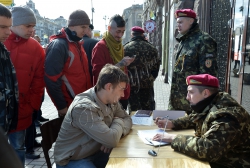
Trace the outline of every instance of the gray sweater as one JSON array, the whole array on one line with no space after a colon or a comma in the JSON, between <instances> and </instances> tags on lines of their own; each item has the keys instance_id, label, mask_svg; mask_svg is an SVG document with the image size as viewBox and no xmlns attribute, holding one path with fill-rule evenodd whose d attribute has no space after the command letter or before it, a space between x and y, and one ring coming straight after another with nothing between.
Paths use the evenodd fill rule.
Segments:
<instances>
[{"instance_id":1,"label":"gray sweater","mask_svg":"<svg viewBox=\"0 0 250 168\"><path fill-rule=\"evenodd\" d=\"M108 148L114 148L118 143L122 135L126 135L129 133L132 126L132 121L130 116L123 110L121 108L120 103L116 104L106 105L101 102L96 95L94 87L82 93L77 95L74 100L70 106L62 124L58 137L55 144L54 153L54 157L57 164L62 166L68 164L69 160L79 160L85 158L94 154L99 151L102 145Z\"/></svg>"}]
</instances>

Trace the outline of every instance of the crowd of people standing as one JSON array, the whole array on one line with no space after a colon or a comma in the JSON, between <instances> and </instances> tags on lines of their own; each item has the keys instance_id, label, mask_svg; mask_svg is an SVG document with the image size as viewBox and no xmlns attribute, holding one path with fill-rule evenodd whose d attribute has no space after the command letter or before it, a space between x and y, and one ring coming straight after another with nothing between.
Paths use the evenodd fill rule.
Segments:
<instances>
[{"instance_id":1,"label":"crowd of people standing","mask_svg":"<svg viewBox=\"0 0 250 168\"><path fill-rule=\"evenodd\" d=\"M0 133L8 138L8 143L13 147L8 150L13 156L14 150L17 162L9 163L0 160L1 166L6 167L20 165L25 166L25 158L37 159L41 156L34 154L34 147L41 145L36 142L36 121L48 121L41 115L41 105L43 100L45 87L56 108L59 117L64 118L54 148L54 157L57 168L105 167L108 161L110 152L118 143L120 138L129 134L132 127L132 119L126 111L129 104L133 111L140 110L155 110L154 89L154 82L158 75L161 60L157 50L145 37L145 30L135 25L131 30L131 40L122 46L122 39L126 27L126 23L123 17L117 14L110 18L107 29L100 41L93 40L91 34L93 29L89 17L85 11L79 9L74 11L69 15L67 27L62 27L58 33L50 37L50 42L46 48L42 48L39 42L39 38L35 34L36 17L33 11L27 7L13 7L11 10L0 4L0 101L0 124L3 129ZM178 33L176 39L178 43L174 53L175 58L169 104L169 110L184 110L188 114L184 117L176 120L169 121L156 118L155 122L160 128L179 129L191 128L195 129L195 135L189 135L159 134L152 138L172 143L171 147L175 150L200 160L208 161L212 167L246 167L250 165L250 117L249 113L230 96L224 92L219 92L219 82L217 77L217 45L215 40L207 33L200 30L196 14L192 9L183 9L175 11ZM1 144L6 146L6 140L0 136ZM245 138L240 140L239 136Z\"/></svg>"}]
</instances>

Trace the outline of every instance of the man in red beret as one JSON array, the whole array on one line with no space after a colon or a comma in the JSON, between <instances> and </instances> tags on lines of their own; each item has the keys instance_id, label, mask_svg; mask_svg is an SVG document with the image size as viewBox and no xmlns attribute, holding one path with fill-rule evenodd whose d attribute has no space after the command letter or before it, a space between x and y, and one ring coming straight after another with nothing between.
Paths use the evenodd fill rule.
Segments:
<instances>
[{"instance_id":1,"label":"man in red beret","mask_svg":"<svg viewBox=\"0 0 250 168\"><path fill-rule=\"evenodd\" d=\"M227 167L246 167L250 165L249 156L250 158L250 115L243 107L226 92L219 92L219 82L217 78L208 74L201 74L199 75L191 75L186 78L187 88L187 94L186 99L188 100L193 111L190 115L174 120L161 120L160 118L156 118L156 123L160 128L164 128L166 123L167 124L166 128L177 130L190 128L194 128L195 132L195 135L185 135L163 134L158 134L152 139L156 140L160 140L171 143L171 147L176 151L183 153L194 158L209 162L212 168Z\"/></svg>"},{"instance_id":2,"label":"man in red beret","mask_svg":"<svg viewBox=\"0 0 250 168\"><path fill-rule=\"evenodd\" d=\"M124 45L124 51L125 55L132 56L136 55L135 60L128 67L130 79L131 89L129 100L130 108L132 111L141 110L155 110L154 91L154 81L158 75L160 63L160 58L159 58L157 49L150 43L145 39L144 32L142 28L138 26L131 27L131 40Z\"/></svg>"},{"instance_id":3,"label":"man in red beret","mask_svg":"<svg viewBox=\"0 0 250 168\"><path fill-rule=\"evenodd\" d=\"M171 87L168 110L183 110L187 112L187 114L191 113L191 109L189 103L186 99L186 88L185 83L186 77L190 75L203 74L209 74L217 77L217 63L216 59L217 55L217 45L214 39L208 34L200 30L197 21L196 14L193 10L189 9L176 10L175 14L177 21L177 26L179 34L177 35L176 39L178 43L176 48L174 52L175 62L174 70L173 70Z\"/></svg>"}]
</instances>

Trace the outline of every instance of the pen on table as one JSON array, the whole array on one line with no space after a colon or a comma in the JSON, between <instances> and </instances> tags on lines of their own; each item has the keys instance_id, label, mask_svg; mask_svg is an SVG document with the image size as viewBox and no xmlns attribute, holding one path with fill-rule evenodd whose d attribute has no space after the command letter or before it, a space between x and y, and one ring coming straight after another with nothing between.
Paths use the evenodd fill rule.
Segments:
<instances>
[{"instance_id":1,"label":"pen on table","mask_svg":"<svg viewBox=\"0 0 250 168\"><path fill-rule=\"evenodd\" d=\"M155 145L151 142L152 141L148 139L148 138L144 138L152 145Z\"/></svg>"}]
</instances>

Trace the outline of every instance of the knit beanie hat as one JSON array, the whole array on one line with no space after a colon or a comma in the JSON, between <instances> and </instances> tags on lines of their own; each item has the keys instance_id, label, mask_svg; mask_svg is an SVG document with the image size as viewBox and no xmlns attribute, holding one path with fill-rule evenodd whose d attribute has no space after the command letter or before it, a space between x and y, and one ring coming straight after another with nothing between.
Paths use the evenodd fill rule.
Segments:
<instances>
[{"instance_id":1,"label":"knit beanie hat","mask_svg":"<svg viewBox=\"0 0 250 168\"><path fill-rule=\"evenodd\" d=\"M68 26L73 26L84 25L88 25L90 24L90 20L88 16L85 11L81 10L77 10L73 12L72 12L69 17L68 22Z\"/></svg>"},{"instance_id":2,"label":"knit beanie hat","mask_svg":"<svg viewBox=\"0 0 250 168\"><path fill-rule=\"evenodd\" d=\"M34 13L30 8L26 7L14 7L11 12L12 12L12 17L13 21L12 26L15 26L29 24L36 24L36 18Z\"/></svg>"}]
</instances>

